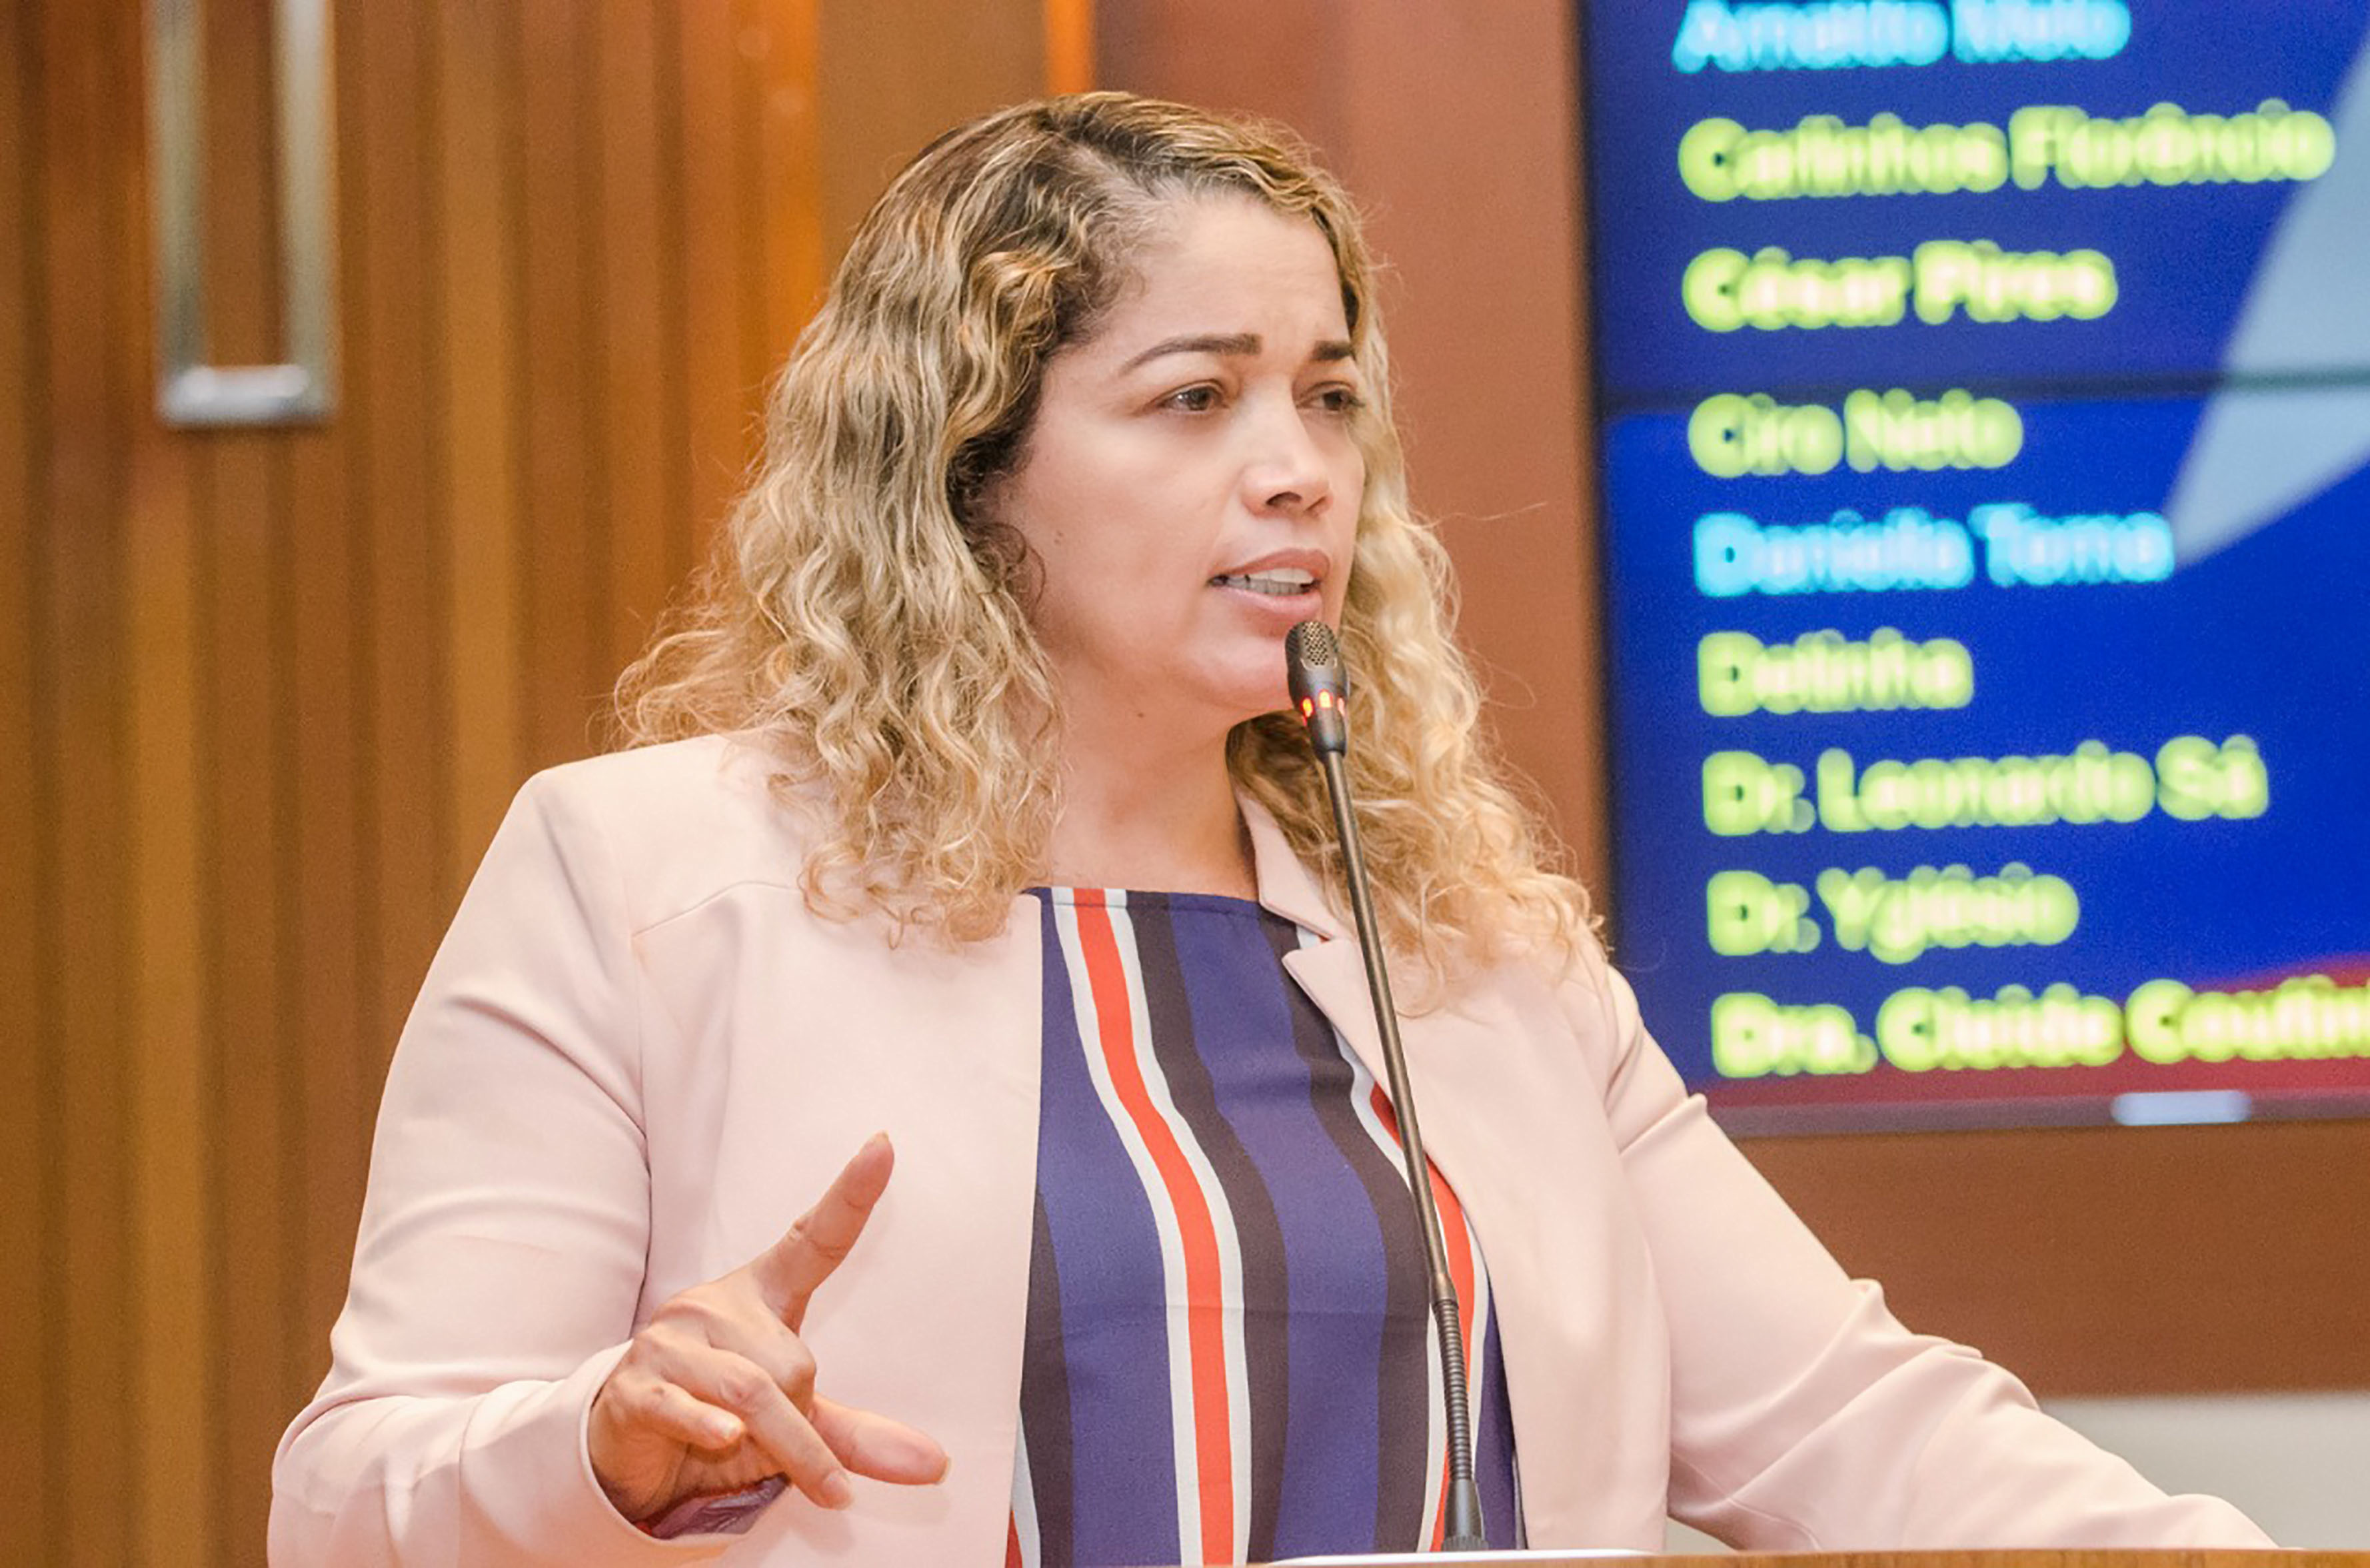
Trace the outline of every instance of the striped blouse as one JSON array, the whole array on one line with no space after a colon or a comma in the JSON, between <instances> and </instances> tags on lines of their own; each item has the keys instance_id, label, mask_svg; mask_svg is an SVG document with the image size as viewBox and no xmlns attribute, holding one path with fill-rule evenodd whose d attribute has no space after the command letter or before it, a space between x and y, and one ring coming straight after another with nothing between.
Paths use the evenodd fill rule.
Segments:
<instances>
[{"instance_id":1,"label":"striped blouse","mask_svg":"<svg viewBox=\"0 0 2370 1568\"><path fill-rule=\"evenodd\" d=\"M1040 888L1044 931L1044 1046L1037 1202L1008 1562L1018 1566L1248 1562L1307 1553L1409 1550L1438 1543L1445 1475L1444 1428L1421 1242L1409 1204L1387 1097L1281 966L1305 934L1252 902L1215 896ZM1464 1310L1484 1514L1493 1547L1522 1541L1513 1438L1486 1269L1452 1190L1432 1173Z\"/></svg>"}]
</instances>

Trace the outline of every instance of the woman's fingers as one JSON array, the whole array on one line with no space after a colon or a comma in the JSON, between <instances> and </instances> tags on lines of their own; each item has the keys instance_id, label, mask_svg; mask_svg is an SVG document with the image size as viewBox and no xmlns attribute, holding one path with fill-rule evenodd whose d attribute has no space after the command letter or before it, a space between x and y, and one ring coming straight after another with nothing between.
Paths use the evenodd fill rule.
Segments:
<instances>
[{"instance_id":1,"label":"woman's fingers","mask_svg":"<svg viewBox=\"0 0 2370 1568\"><path fill-rule=\"evenodd\" d=\"M700 1400L678 1384L662 1381L643 1405L644 1425L691 1447L710 1450L724 1449L742 1437L746 1429L742 1420L731 1412Z\"/></svg>"},{"instance_id":2,"label":"woman's fingers","mask_svg":"<svg viewBox=\"0 0 2370 1568\"><path fill-rule=\"evenodd\" d=\"M805 1413L815 1399L816 1361L801 1339L782 1325L766 1318L737 1324L733 1333L719 1337L716 1330L710 1329L708 1343L715 1348L741 1356L756 1364L800 1413Z\"/></svg>"},{"instance_id":3,"label":"woman's fingers","mask_svg":"<svg viewBox=\"0 0 2370 1568\"><path fill-rule=\"evenodd\" d=\"M706 1347L685 1354L670 1370L672 1379L697 1401L727 1411L739 1419L749 1441L755 1443L779 1468L786 1479L817 1504L831 1508L846 1507L853 1494L839 1458L767 1371L746 1356Z\"/></svg>"},{"instance_id":4,"label":"woman's fingers","mask_svg":"<svg viewBox=\"0 0 2370 1568\"><path fill-rule=\"evenodd\" d=\"M749 1264L748 1272L772 1312L794 1331L800 1325L810 1297L850 1253L888 1182L894 1157L886 1134L876 1134L862 1146L812 1208L794 1221L782 1237Z\"/></svg>"},{"instance_id":5,"label":"woman's fingers","mask_svg":"<svg viewBox=\"0 0 2370 1568\"><path fill-rule=\"evenodd\" d=\"M918 1429L878 1413L848 1407L820 1397L814 1400L809 1418L815 1430L850 1471L876 1480L904 1484L932 1484L944 1478L949 1464L949 1455L938 1442Z\"/></svg>"},{"instance_id":6,"label":"woman's fingers","mask_svg":"<svg viewBox=\"0 0 2370 1568\"><path fill-rule=\"evenodd\" d=\"M853 1501L848 1470L887 1481L926 1483L944 1474L947 1455L929 1437L896 1422L815 1400L815 1360L798 1334L810 1298L854 1248L889 1179L894 1156L885 1135L876 1135L860 1148L811 1209L743 1268L676 1295L660 1307L598 1393L587 1440L594 1471L614 1500L637 1518L720 1471L742 1477L768 1465L821 1506L840 1508Z\"/></svg>"}]
</instances>

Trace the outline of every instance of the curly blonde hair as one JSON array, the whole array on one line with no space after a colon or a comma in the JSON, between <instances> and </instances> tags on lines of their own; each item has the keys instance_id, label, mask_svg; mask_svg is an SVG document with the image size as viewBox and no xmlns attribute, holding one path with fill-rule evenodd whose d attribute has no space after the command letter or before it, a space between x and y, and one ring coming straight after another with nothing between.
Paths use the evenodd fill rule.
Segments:
<instances>
[{"instance_id":1,"label":"curly blonde hair","mask_svg":"<svg viewBox=\"0 0 2370 1568\"><path fill-rule=\"evenodd\" d=\"M1031 559L1013 531L986 516L985 495L1018 464L1049 360L1092 332L1168 202L1230 191L1315 222L1335 254L1353 349L1372 391L1355 426L1367 473L1341 631L1359 736L1349 763L1386 940L1439 972L1513 945L1571 949L1589 920L1583 890L1543 864L1543 832L1508 788L1478 724L1479 692L1447 631L1451 589L1444 548L1409 513L1401 448L1389 415L1386 349L1371 291L1375 267L1347 194L1282 132L1166 102L1107 91L1033 102L998 111L942 135L898 177L867 218L771 395L763 464L691 595L617 683L616 721L627 745L719 732L758 732L781 760L777 794L823 807L803 879L811 906L842 919L870 910L961 942L1001 931L1018 891L1039 878L1060 802L1055 686L1029 618ZM1339 896L1341 870L1324 784L1296 719L1279 712L1239 724L1227 743L1229 772Z\"/></svg>"}]
</instances>

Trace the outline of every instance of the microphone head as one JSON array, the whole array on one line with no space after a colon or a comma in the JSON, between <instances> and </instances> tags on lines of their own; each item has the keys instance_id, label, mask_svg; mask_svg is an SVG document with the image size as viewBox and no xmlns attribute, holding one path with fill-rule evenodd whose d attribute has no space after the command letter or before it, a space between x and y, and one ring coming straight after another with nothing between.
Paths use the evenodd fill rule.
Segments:
<instances>
[{"instance_id":1,"label":"microphone head","mask_svg":"<svg viewBox=\"0 0 2370 1568\"><path fill-rule=\"evenodd\" d=\"M1321 621L1308 620L1294 625L1285 636L1285 651L1289 685L1294 703L1310 734L1312 745L1320 752L1345 753L1347 745L1346 705L1349 694L1349 680L1338 639L1332 629Z\"/></svg>"}]
</instances>

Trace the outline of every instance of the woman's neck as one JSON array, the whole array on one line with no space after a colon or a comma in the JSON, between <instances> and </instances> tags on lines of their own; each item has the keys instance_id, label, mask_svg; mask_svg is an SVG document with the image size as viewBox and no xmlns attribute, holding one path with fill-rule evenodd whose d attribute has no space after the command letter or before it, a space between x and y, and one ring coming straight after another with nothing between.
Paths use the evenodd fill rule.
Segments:
<instances>
[{"instance_id":1,"label":"woman's neck","mask_svg":"<svg viewBox=\"0 0 2370 1568\"><path fill-rule=\"evenodd\" d=\"M1047 880L1052 884L1220 894L1248 898L1257 893L1249 846L1237 805L1221 743L1187 751L1076 745L1067 748L1063 807L1049 846Z\"/></svg>"}]
</instances>

